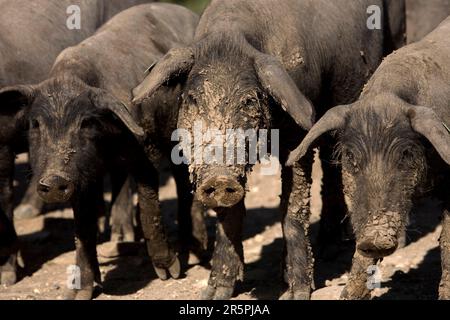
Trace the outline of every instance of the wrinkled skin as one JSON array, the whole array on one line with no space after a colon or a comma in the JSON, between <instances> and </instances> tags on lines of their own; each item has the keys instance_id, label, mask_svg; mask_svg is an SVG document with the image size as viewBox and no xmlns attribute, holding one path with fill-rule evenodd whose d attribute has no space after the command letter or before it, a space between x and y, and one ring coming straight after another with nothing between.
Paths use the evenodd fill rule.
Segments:
<instances>
[{"instance_id":1,"label":"wrinkled skin","mask_svg":"<svg viewBox=\"0 0 450 320\"><path fill-rule=\"evenodd\" d=\"M436 30L419 42L408 46L387 57L367 85L360 99L351 105L339 106L330 110L310 131L300 146L291 154L290 163L294 163L321 135L329 131L338 131L339 143L336 151L342 162L343 172L344 192L357 242L355 255L350 279L342 295L343 299L361 299L371 295L365 286L367 268L378 260L394 252L398 246L400 235L404 234L408 216L414 204L425 191L431 190L431 195L442 201L444 215L441 239L442 277L439 293L441 299L449 299L449 234L448 211L449 195L450 131L444 126L450 122L450 64L448 58L450 51L450 42L448 36L450 29L450 19L446 19Z\"/></svg>"},{"instance_id":2,"label":"wrinkled skin","mask_svg":"<svg viewBox=\"0 0 450 320\"><path fill-rule=\"evenodd\" d=\"M75 227L76 262L81 271L81 288L69 291L66 297L70 299L91 299L95 283L101 283L96 251L97 235L97 217L104 211L103 192L103 177L106 172L123 173L121 185L129 173L136 182L138 191L140 219L149 252L157 275L162 279L167 279L169 275L175 278L180 276L180 265L176 254L168 244L161 219L158 195L158 172L145 153L141 145L144 135L142 128L136 124L125 103L131 102L131 89L141 81L146 62L155 60L154 52L175 45L183 35L192 36L197 17L192 12L179 6L167 4L149 4L127 10L115 17L96 34L79 45L65 50L59 55L48 79L38 85L9 87L0 91L0 99L4 101L11 121L17 118L27 126L31 165L38 182L37 192L44 201L51 203L70 203L74 211ZM176 21L184 21L183 30L170 27ZM192 25L189 33L186 25Z\"/></svg>"},{"instance_id":3,"label":"wrinkled skin","mask_svg":"<svg viewBox=\"0 0 450 320\"><path fill-rule=\"evenodd\" d=\"M0 89L6 86L35 83L44 80L51 68L57 55L65 48L77 44L94 33L103 23L119 12L131 6L152 1L146 0L101 0L97 1L47 0L38 0L31 2L26 0L6 1L1 1L0 22L0 37L2 46L0 48ZM0 122L9 124L0 128L0 172L4 175L0 179L0 220L5 221L4 229L10 229L13 215L13 188L12 184L15 155L27 151L27 142L16 135L16 130L24 130L19 122L16 129L10 126L10 118L1 111ZM36 182L32 181L21 204L17 209L16 213L18 217L25 218L35 216L40 213L42 202L36 194ZM16 257L12 255L6 264L0 263L1 284L13 284L16 280ZM71 5L78 5L82 13L82 22L80 30L69 30L66 25L67 15L66 10ZM15 232L8 232L4 237L10 239L0 243L0 251L11 251L9 246L11 242L16 242ZM7 108L2 100L0 104L1 109Z\"/></svg>"},{"instance_id":4,"label":"wrinkled skin","mask_svg":"<svg viewBox=\"0 0 450 320\"><path fill-rule=\"evenodd\" d=\"M280 129L280 159L283 164L289 153L300 140L313 121L314 113L320 116L330 107L342 101L352 101L356 99L364 83L379 64L383 55L403 41L404 6L402 1L375 1L386 10L386 32L368 30L365 23L367 18L366 9L374 1L332 3L328 1L270 0L256 1L231 0L227 1L212 1L201 18L192 46L170 51L153 69L151 73L135 91L135 104L150 98L154 99L161 87L170 88L181 83L182 89L178 127L192 133L196 121L202 124L203 134L209 129L216 129L223 135L227 129ZM235 283L242 279L243 261L241 238L242 220L245 210L243 203L246 185L246 176L251 167L247 160L245 164L231 163L226 165L214 163L210 164L192 162L189 168L198 199L218 213L218 228L211 275L203 299L227 299L232 297ZM312 259L308 236L309 194L312 155L293 168L283 168L283 185L282 202L284 235L287 249L285 274L289 287L283 299L309 299L311 290ZM346 212L331 212L337 208L325 206L330 212L323 212L324 217L342 215ZM325 171L338 179L337 167ZM185 147L182 151L186 157L190 150ZM330 191L323 196L337 196ZM323 21L320 25L311 19ZM203 146L211 146L207 140Z\"/></svg>"}]
</instances>

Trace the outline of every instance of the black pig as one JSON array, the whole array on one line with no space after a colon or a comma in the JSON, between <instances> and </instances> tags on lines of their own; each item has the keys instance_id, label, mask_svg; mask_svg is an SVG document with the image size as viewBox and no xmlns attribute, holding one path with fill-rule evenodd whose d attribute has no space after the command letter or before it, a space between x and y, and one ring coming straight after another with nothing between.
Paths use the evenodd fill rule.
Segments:
<instances>
[{"instance_id":1,"label":"black pig","mask_svg":"<svg viewBox=\"0 0 450 320\"><path fill-rule=\"evenodd\" d=\"M90 36L106 21L119 12L131 6L152 1L146 0L98 0L89 2L77 0L17 0L15 1L2 1L0 15L0 88L11 85L36 83L45 79L49 72L58 54L64 49L70 46L75 45ZM16 260L17 238L11 222L13 215L13 189L12 182L13 178L15 154L27 151L27 141L13 131L23 129L8 125L0 128L0 222L0 251L13 253L6 256L0 253L0 284L12 284L16 282ZM32 181L21 204L14 212L14 216L20 218L32 217L39 214L43 203L36 194L36 181ZM74 5L79 6L82 22L79 30L70 30L67 26L66 22L68 18L67 9ZM4 115L0 112L1 123L10 123L10 114L3 119ZM0 107L4 109L4 103L0 100Z\"/></svg>"},{"instance_id":2,"label":"black pig","mask_svg":"<svg viewBox=\"0 0 450 320\"><path fill-rule=\"evenodd\" d=\"M450 18L447 18L438 28L421 41L403 48L386 58L372 77L358 101L352 104L335 107L326 113L311 130L298 148L294 151L289 160L291 164L306 154L314 141L327 132L337 131L340 141L336 151L342 161L344 192L357 242L357 248L349 281L342 295L346 299L357 299L366 297L370 293L366 285L366 269L379 259L392 253L397 248L399 235L403 234L409 212L423 190L430 189L426 181L432 181L433 195L444 202L443 230L441 237L442 277L440 292L440 299L450 299L450 184L450 105Z\"/></svg>"},{"instance_id":3,"label":"black pig","mask_svg":"<svg viewBox=\"0 0 450 320\"><path fill-rule=\"evenodd\" d=\"M142 227L157 274L163 279L167 278L167 270L175 279L180 273L180 266L177 256L168 244L163 230L159 208L157 170L138 142L143 139L148 139L132 117L126 105L131 101L131 89L142 81L147 64L153 62L172 47L184 45L191 39L198 19L194 13L179 6L167 4L149 4L131 8L114 17L94 35L77 46L65 50L58 57L47 80L39 84L4 88L0 92L0 100L4 106L2 112L3 125L15 126L18 121L29 127L28 136L31 163L34 174L38 179L37 192L47 202L70 202L74 210L75 224L76 264L81 268L81 287L69 292L68 298L88 299L92 297L94 281L101 282L96 253L96 221L103 204L103 176L105 172L130 172L138 185L139 203Z\"/></svg>"},{"instance_id":4,"label":"black pig","mask_svg":"<svg viewBox=\"0 0 450 320\"><path fill-rule=\"evenodd\" d=\"M304 134L304 130L296 134L296 128L310 129L316 112L320 117L328 108L344 101L350 102L355 100L365 82L381 61L384 53L403 42L404 24L404 1L336 1L320 0L314 1L292 0L213 0L202 16L192 45L170 51L135 91L136 103L144 102L162 87L183 84L178 127L192 132L195 121L201 121L204 129L216 129L225 134L226 129L280 129L280 158L283 163ZM191 164L190 168L199 200L217 211L219 225L209 284L202 297L208 299L227 299L232 296L236 281L243 279L243 250L241 240L242 223L245 212L244 200L246 177L250 164L221 165ZM312 159L311 154L294 168L282 167L283 188L282 195L283 226L287 249L286 272L289 288L283 298L308 299L311 291L312 259L308 236L310 175ZM339 175L336 167L327 164L325 169L324 195L324 216L335 217L346 213L335 205L338 195ZM370 30L367 26L367 11L370 5L377 5L384 18L381 22L384 30ZM323 149L323 157L327 160L331 151Z\"/></svg>"}]
</instances>

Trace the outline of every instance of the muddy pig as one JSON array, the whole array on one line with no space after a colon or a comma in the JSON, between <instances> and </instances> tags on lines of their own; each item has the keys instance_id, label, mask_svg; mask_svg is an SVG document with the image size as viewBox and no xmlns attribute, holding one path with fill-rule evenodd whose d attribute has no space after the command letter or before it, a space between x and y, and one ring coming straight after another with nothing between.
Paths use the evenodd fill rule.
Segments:
<instances>
[{"instance_id":1,"label":"muddy pig","mask_svg":"<svg viewBox=\"0 0 450 320\"><path fill-rule=\"evenodd\" d=\"M182 89L178 127L193 134L195 123L200 123L203 133L214 130L224 135L231 129L244 130L279 129L279 157L284 164L290 151L295 148L312 125L316 114L320 116L329 108L344 101L351 102L357 98L363 85L381 61L384 54L403 43L404 25L404 1L375 1L231 0L213 0L202 16L192 45L171 50L135 91L135 104L153 96L159 89L181 84ZM247 174L252 167L250 161L226 163L221 159L213 164L190 161L191 176L198 199L218 213L217 239L208 286L201 296L206 299L228 299L232 297L236 281L243 279L243 250L241 240L242 223L245 212L244 200ZM285 274L289 287L283 297L287 299L310 299L312 272L312 257L308 237L309 205L312 153L293 168L282 167L282 204L284 236L287 250ZM330 165L325 168L324 215L333 218L345 215L344 208L336 207L339 182L339 170ZM371 30L367 27L368 7L376 4L384 20L384 30ZM184 147L183 154L195 154L189 147ZM323 149L323 158L328 159L330 151ZM237 154L232 147L226 153Z\"/></svg>"},{"instance_id":2,"label":"muddy pig","mask_svg":"<svg viewBox=\"0 0 450 320\"><path fill-rule=\"evenodd\" d=\"M58 54L64 49L70 46L75 45L90 36L104 23L117 13L131 6L152 1L142 0L98 0L94 1L64 0L38 0L34 1L20 0L13 1L1 0L0 20L0 88L20 84L29 84L43 81L47 76ZM0 227L0 251L12 253L6 255L0 254L0 284L13 284L17 281L16 268L16 252L18 247L16 234L12 224L13 210L13 187L14 161L15 155L27 151L28 145L24 135L17 135L15 131L24 129L11 124L9 115L0 110L0 121L9 125L2 125L0 132L0 220L3 221ZM43 204L35 191L37 182L33 180L23 199L21 204L14 212L14 216L18 218L29 218L39 214ZM77 6L82 16L82 22L79 30L72 30L68 28L67 23L69 17L67 12L70 6ZM0 100L0 108L4 108L4 102ZM2 230L6 233L1 234Z\"/></svg>"},{"instance_id":3,"label":"muddy pig","mask_svg":"<svg viewBox=\"0 0 450 320\"><path fill-rule=\"evenodd\" d=\"M194 13L182 7L169 4L149 4L131 8L114 17L91 37L74 47L66 49L58 56L48 79L36 85L26 85L3 88L0 92L0 100L3 104L4 117L8 116L11 127L20 120L27 129L32 171L38 179L37 192L45 202L69 202L74 209L75 225L76 263L81 272L81 287L69 291L68 298L83 299L92 299L94 281L100 283L100 273L96 254L97 216L103 205L103 175L107 172L124 172L132 175L138 186L140 218L149 253L158 276L165 280L170 275L176 279L180 273L180 266L177 256L168 243L164 232L159 209L157 172L155 166L147 156L139 143L147 139L142 129L135 121L127 107L132 99L131 89L142 81L146 67L173 47L186 45L192 38L198 18Z\"/></svg>"},{"instance_id":4,"label":"muddy pig","mask_svg":"<svg viewBox=\"0 0 450 320\"><path fill-rule=\"evenodd\" d=\"M301 144L291 155L289 163L293 164L298 159L304 156L317 139L328 132L338 132L339 143L336 153L342 163L343 170L344 192L357 242L351 275L342 295L343 299L360 299L370 295L366 285L368 268L378 260L394 252L397 248L399 235L403 234L409 213L413 205L426 190L432 190L430 194L442 201L444 215L441 239L442 277L439 294L440 299L450 299L450 184L450 58L450 18L447 18L440 26L422 40L401 49L387 57L370 80L358 101L353 104L338 106L327 112L310 131Z\"/></svg>"}]
</instances>

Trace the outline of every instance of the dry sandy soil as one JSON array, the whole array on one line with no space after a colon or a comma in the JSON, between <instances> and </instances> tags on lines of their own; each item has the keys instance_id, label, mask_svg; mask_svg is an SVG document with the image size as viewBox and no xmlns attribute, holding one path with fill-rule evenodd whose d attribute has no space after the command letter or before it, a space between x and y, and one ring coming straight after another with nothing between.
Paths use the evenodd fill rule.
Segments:
<instances>
[{"instance_id":1,"label":"dry sandy soil","mask_svg":"<svg viewBox=\"0 0 450 320\"><path fill-rule=\"evenodd\" d=\"M65 209L48 212L34 219L15 222L23 248L21 254L24 266L20 273L20 281L15 285L8 287L0 287L0 299L62 299L67 277L66 270L74 261L73 226L71 209ZM245 222L244 241L246 272L245 280L238 288L235 299L277 299L282 291L280 266L283 245L278 207L280 189L280 176L261 176L257 167L250 178L246 200L248 211ZM428 198L415 210L409 227L406 246L380 263L382 282L381 288L374 290L372 299L436 299L440 275L440 262L438 242L440 232L438 203ZM135 254L113 259L100 257L103 288L97 299L107 300L120 299L197 299L202 289L206 285L209 273L208 266L202 266L192 263L192 258L182 257L185 273L182 279L162 281L157 278L145 253L144 248L141 244ZM352 253L352 244L348 243L336 257L327 260L316 258L315 269L315 289L312 299L337 299L346 281ZM171 241L176 242L176 227L174 220L176 209L176 198L173 178L168 177L161 187L162 208L168 225ZM312 205L313 210L311 236L314 243L317 233L320 208L320 164L315 165ZM215 218L213 212L207 212L207 220L211 241L214 241ZM107 244L98 245L99 252L105 251ZM24 184L19 178L17 185Z\"/></svg>"}]
</instances>

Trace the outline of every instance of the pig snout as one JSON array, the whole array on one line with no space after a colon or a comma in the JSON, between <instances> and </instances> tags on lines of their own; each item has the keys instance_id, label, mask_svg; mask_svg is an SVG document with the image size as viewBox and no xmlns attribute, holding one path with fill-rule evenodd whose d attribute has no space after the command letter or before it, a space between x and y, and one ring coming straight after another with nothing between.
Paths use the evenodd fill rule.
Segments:
<instances>
[{"instance_id":1,"label":"pig snout","mask_svg":"<svg viewBox=\"0 0 450 320\"><path fill-rule=\"evenodd\" d=\"M243 198L245 193L244 189L237 179L232 176L226 175L217 175L207 179L199 186L198 191L198 197L201 202L206 206L210 208L225 207L231 207L235 205L240 202Z\"/></svg>"},{"instance_id":2,"label":"pig snout","mask_svg":"<svg viewBox=\"0 0 450 320\"><path fill-rule=\"evenodd\" d=\"M362 235L357 242L357 250L364 256L376 259L382 258L391 254L398 248L398 236L401 224L400 214L393 212L388 212L374 217L369 225L367 225Z\"/></svg>"},{"instance_id":3,"label":"pig snout","mask_svg":"<svg viewBox=\"0 0 450 320\"><path fill-rule=\"evenodd\" d=\"M72 196L74 192L75 187L73 182L69 178L56 174L51 174L39 180L39 183L37 187L37 191L39 195L45 202L50 203L60 203L68 201Z\"/></svg>"},{"instance_id":4,"label":"pig snout","mask_svg":"<svg viewBox=\"0 0 450 320\"><path fill-rule=\"evenodd\" d=\"M391 254L395 251L398 245L398 240L393 237L387 237L381 236L376 238L368 239L368 238L357 244L357 250L364 256L371 258L376 258L374 259L382 258Z\"/></svg>"}]
</instances>

